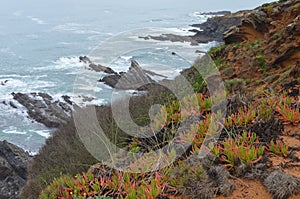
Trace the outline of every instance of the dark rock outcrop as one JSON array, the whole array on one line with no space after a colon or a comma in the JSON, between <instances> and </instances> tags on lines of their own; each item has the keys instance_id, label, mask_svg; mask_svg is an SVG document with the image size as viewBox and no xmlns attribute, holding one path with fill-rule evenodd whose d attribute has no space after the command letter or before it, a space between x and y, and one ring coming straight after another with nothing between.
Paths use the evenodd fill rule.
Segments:
<instances>
[{"instance_id":1,"label":"dark rock outcrop","mask_svg":"<svg viewBox=\"0 0 300 199\"><path fill-rule=\"evenodd\" d=\"M229 11L217 11L215 12L203 12L199 14L201 15L227 15L232 13Z\"/></svg>"},{"instance_id":2,"label":"dark rock outcrop","mask_svg":"<svg viewBox=\"0 0 300 199\"><path fill-rule=\"evenodd\" d=\"M150 78L147 74L147 73L153 75L153 73L142 69L140 65L134 60L131 60L131 65L129 69L126 73L123 72L119 74L110 75L103 78L98 81L103 82L108 85L114 88L122 90L138 89L138 88L147 84L150 84L156 82Z\"/></svg>"},{"instance_id":3,"label":"dark rock outcrop","mask_svg":"<svg viewBox=\"0 0 300 199\"><path fill-rule=\"evenodd\" d=\"M217 16L210 18L205 22L201 24L195 24L191 26L199 28L203 31L197 31L197 33L193 36L191 36L191 38L199 43L204 43L212 41L217 41L222 42L223 40L223 33L231 28L232 26L239 25L244 17L246 16L249 11L242 11L235 13L231 14L227 14L223 16Z\"/></svg>"},{"instance_id":4,"label":"dark rock outcrop","mask_svg":"<svg viewBox=\"0 0 300 199\"><path fill-rule=\"evenodd\" d=\"M115 88L116 85L121 78L121 75L117 74L112 75L106 76L99 80L99 82L103 82L107 85L113 88Z\"/></svg>"},{"instance_id":5,"label":"dark rock outcrop","mask_svg":"<svg viewBox=\"0 0 300 199\"><path fill-rule=\"evenodd\" d=\"M112 69L110 67L102 66L103 65L93 63L87 56L80 56L79 58L80 62L82 62L88 64L89 64L89 68L92 70L96 71L97 72L102 72L110 74L116 74L116 72Z\"/></svg>"},{"instance_id":6,"label":"dark rock outcrop","mask_svg":"<svg viewBox=\"0 0 300 199\"><path fill-rule=\"evenodd\" d=\"M198 45L198 42L191 36L185 36L173 34L161 34L163 35L155 36L150 35L145 37L139 37L147 40L151 39L155 40L162 41L181 42L188 42L192 45ZM204 38L201 43L205 43L211 40L207 39L209 38ZM196 31L198 30L194 30L192 31Z\"/></svg>"},{"instance_id":7,"label":"dark rock outcrop","mask_svg":"<svg viewBox=\"0 0 300 199\"><path fill-rule=\"evenodd\" d=\"M190 30L191 32L195 32L195 35L189 36L184 36L173 34L163 34L159 36L152 36L150 35L146 37L142 37L140 38L148 39L152 39L161 41L184 42L190 42L192 46L193 45L198 45L198 43L207 43L213 41L223 42L223 33L231 28L232 26L239 25L244 17L246 16L249 11L242 11L235 13L231 14L231 13L226 11L222 11L220 12L206 13L204 14L213 15L225 15L223 16L215 16L211 18L210 18L205 22L201 24L193 24L192 27L198 28L202 29L200 31L196 29Z\"/></svg>"},{"instance_id":8,"label":"dark rock outcrop","mask_svg":"<svg viewBox=\"0 0 300 199\"><path fill-rule=\"evenodd\" d=\"M30 117L36 121L41 123L48 127L53 128L59 127L62 124L66 123L70 116L72 110L70 106L70 101L62 102L63 101L54 100L50 95L43 93L32 93L28 94L18 93L12 93L13 97L13 99L17 101L27 109L27 112L29 116Z\"/></svg>"},{"instance_id":9,"label":"dark rock outcrop","mask_svg":"<svg viewBox=\"0 0 300 199\"><path fill-rule=\"evenodd\" d=\"M28 164L31 158L28 153L27 153L22 149L6 141L0 141L0 199L14 199L18 198L18 195L21 189L24 185L27 177L27 170Z\"/></svg>"}]
</instances>

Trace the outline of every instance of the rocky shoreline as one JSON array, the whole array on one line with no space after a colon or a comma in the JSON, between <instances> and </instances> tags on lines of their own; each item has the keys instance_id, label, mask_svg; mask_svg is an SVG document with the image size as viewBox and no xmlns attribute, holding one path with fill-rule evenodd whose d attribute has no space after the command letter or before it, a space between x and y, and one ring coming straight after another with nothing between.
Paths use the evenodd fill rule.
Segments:
<instances>
[{"instance_id":1,"label":"rocky shoreline","mask_svg":"<svg viewBox=\"0 0 300 199\"><path fill-rule=\"evenodd\" d=\"M184 36L173 34L165 34L158 36L154 36L150 35L146 37L141 37L147 40L150 39L162 41L181 42L187 42L193 45L197 45L200 43L206 43L214 41L223 42L223 36L224 32L228 31L231 27L239 25L242 21L249 13L251 11L245 10L246 11L241 11L234 13L227 11L220 12L204 13L207 15L213 15L206 22L199 24L193 24L190 26L196 28L189 31L196 33L191 36Z\"/></svg>"},{"instance_id":2,"label":"rocky shoreline","mask_svg":"<svg viewBox=\"0 0 300 199\"><path fill-rule=\"evenodd\" d=\"M18 108L15 103L17 102L26 108L28 116L35 121L43 124L49 128L58 128L61 124L65 124L71 116L72 110L72 105L75 105L69 96L61 96L61 100L54 100L53 97L46 93L22 93L12 93L13 99L15 101L3 102L3 103L13 108ZM232 13L228 11L221 11L219 12L200 13L202 14L215 16L200 24L194 24L190 26L201 29L201 31L195 29L191 31L196 33L192 36L183 36L172 34L166 34L159 36L148 36L143 39L150 39L177 42L189 42L193 45L197 45L200 43L206 43L212 41L223 42L223 33L228 30L233 26L240 24L242 20L250 11L241 11L236 13ZM133 90L137 89L140 91L149 89L155 81L150 76L156 76L168 78L164 76L150 71L145 70L134 60L131 61L131 66L127 72L115 72L112 68L93 63L89 57L85 56L80 56L79 61L88 65L88 69L97 72L102 72L108 75L98 80L113 88L123 90ZM4 87L6 82L2 82L2 86Z\"/></svg>"},{"instance_id":3,"label":"rocky shoreline","mask_svg":"<svg viewBox=\"0 0 300 199\"><path fill-rule=\"evenodd\" d=\"M287 86L288 96L291 92L295 96L299 96L299 82L295 79L299 78L299 44L291 39L299 39L299 16L292 20L287 20L285 24L279 25L271 21L281 9L288 9L293 5L294 1L287 1L272 7L265 6L255 11L244 11L233 13L223 12L224 16L218 16L211 18L203 24L194 24L193 27L200 28L204 31L193 30L196 34L192 36L164 35L156 37L150 36L143 39L150 39L189 42L193 45L214 41L223 41L227 44L232 44L211 52L213 57L222 59L220 70L227 81L237 80L236 77L241 77L245 80L252 78L247 87L258 88L256 80L266 79L263 69L266 71L278 72L278 77L261 83L272 84L274 89ZM277 166L276 159L280 156L258 159L259 163L253 162L254 167L250 169L243 164L238 165L232 175L219 166L215 166L211 168L206 168L206 172L210 186L224 195L234 194L234 189L238 188L238 183L244 182L245 178L241 180L234 176L243 176L248 179L260 179L268 191L268 198L272 193L274 198L286 198L300 190L300 180L289 173L287 166L299 163L299 154L286 157ZM69 96L62 96L62 101L55 100L50 95L43 93L12 93L14 100L26 107L28 115L34 120L41 123L50 128L57 128L67 123L71 116L73 103ZM3 140L0 144L0 198L18 198L18 194L21 188L25 183L27 176L27 168L31 158L28 154L21 149ZM131 60L131 66L127 72L117 73L111 68L93 63L87 56L79 57L79 61L89 64L89 69L98 72L103 72L108 75L98 81L113 88L125 90L137 88L141 85L145 85L142 90L146 90L152 87L155 82L150 76L159 75L142 69L135 60ZM290 130L284 129L285 125L280 119L274 117L277 110L269 121L251 121L250 129L245 130L254 132L266 143L272 140L281 140L290 139L299 140L299 129L294 126L287 126ZM228 103L229 108L243 107L245 103L242 98L237 107L232 97ZM263 68L259 65L262 58L260 54L261 49L271 58L264 61ZM285 68L292 63L296 66L290 70L288 75L279 71L280 67ZM283 190L279 190L275 187L283 187L283 189L291 189L290 193L282 196ZM191 168L197 166L191 158L186 160ZM232 126L234 132L239 132L244 127L238 126ZM289 150L298 152L300 146L288 147ZM17 109L13 100L6 104ZM206 195L201 190L191 189L191 193L196 190L201 194ZM245 67L245 63L250 64L252 71ZM223 181L228 184L229 188L222 187ZM224 140L227 135L227 131L222 133ZM231 182L229 178L234 179L237 187ZM186 69L184 73L189 74L191 69ZM225 71L230 69L230 78ZM300 109L295 101L295 109ZM295 133L291 139L289 133ZM230 193L224 191L223 189L229 189ZM242 42L250 42L243 46ZM290 38L289 43L284 38ZM253 62L249 57L255 57ZM274 34L275 30L281 34ZM216 186L215 182L222 182ZM250 189L246 185L243 189ZM295 12L299 12L297 6ZM256 74L252 72L257 69ZM278 28L283 29L282 33ZM237 109L231 112L238 112ZM260 39L264 42L256 41Z\"/></svg>"}]
</instances>

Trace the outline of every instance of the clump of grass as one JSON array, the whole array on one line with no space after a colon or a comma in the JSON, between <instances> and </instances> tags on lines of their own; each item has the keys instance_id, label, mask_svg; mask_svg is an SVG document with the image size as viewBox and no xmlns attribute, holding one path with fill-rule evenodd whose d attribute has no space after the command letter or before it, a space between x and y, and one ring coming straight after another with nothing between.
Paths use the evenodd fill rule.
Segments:
<instances>
[{"instance_id":1,"label":"clump of grass","mask_svg":"<svg viewBox=\"0 0 300 199\"><path fill-rule=\"evenodd\" d=\"M223 167L217 166L213 166L207 170L204 170L201 164L196 165L192 166L186 161L181 161L170 171L172 171L174 183L180 194L190 198L205 198L210 199L217 195L223 195L227 196L231 194L235 188L235 185L229 179L229 174L227 170Z\"/></svg>"},{"instance_id":2,"label":"clump of grass","mask_svg":"<svg viewBox=\"0 0 300 199\"><path fill-rule=\"evenodd\" d=\"M268 75L267 68L268 64L266 60L266 57L262 55L256 55L254 59L254 65L257 66L264 75Z\"/></svg>"},{"instance_id":3,"label":"clump of grass","mask_svg":"<svg viewBox=\"0 0 300 199\"><path fill-rule=\"evenodd\" d=\"M286 199L295 194L298 194L300 189L300 182L298 179L279 170L275 170L264 180L264 184L269 192L272 194L274 199Z\"/></svg>"}]
</instances>

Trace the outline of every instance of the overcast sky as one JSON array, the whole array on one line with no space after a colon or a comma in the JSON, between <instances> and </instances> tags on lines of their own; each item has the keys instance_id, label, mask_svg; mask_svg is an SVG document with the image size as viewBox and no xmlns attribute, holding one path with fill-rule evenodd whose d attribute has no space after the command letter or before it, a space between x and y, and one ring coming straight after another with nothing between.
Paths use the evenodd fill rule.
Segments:
<instances>
[{"instance_id":1,"label":"overcast sky","mask_svg":"<svg viewBox=\"0 0 300 199\"><path fill-rule=\"evenodd\" d=\"M125 9L129 7L140 8L146 7L161 8L176 8L181 7L184 9L189 9L192 7L198 11L207 11L228 10L235 11L243 9L251 9L256 7L264 3L268 2L272 2L272 0L47 0L49 1L43 0L28 0L24 1L16 0L9 0L11 1L2 2L0 10L4 10L8 7L18 9L27 8L46 9L54 6L62 8L69 9L81 7L83 8L87 5L92 5L97 7L112 6L119 6Z\"/></svg>"}]
</instances>

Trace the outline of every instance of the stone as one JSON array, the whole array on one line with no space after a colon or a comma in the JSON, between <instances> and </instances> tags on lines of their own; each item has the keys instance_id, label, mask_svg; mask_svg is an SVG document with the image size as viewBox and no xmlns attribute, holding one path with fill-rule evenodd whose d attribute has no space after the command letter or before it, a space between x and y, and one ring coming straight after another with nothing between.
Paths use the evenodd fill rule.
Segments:
<instances>
[{"instance_id":1,"label":"stone","mask_svg":"<svg viewBox=\"0 0 300 199\"><path fill-rule=\"evenodd\" d=\"M0 141L0 198L17 199L19 193L21 189L24 185L27 178L27 169L29 162L31 158L27 152L20 148L6 141Z\"/></svg>"}]
</instances>

